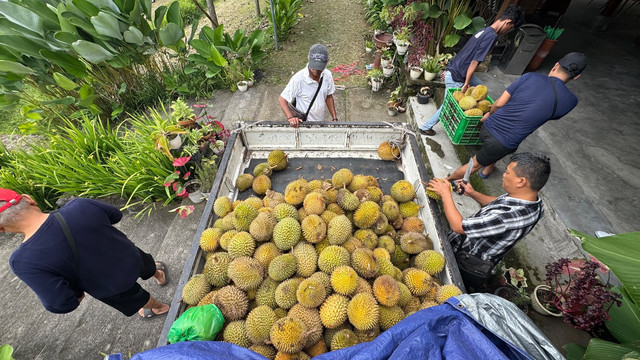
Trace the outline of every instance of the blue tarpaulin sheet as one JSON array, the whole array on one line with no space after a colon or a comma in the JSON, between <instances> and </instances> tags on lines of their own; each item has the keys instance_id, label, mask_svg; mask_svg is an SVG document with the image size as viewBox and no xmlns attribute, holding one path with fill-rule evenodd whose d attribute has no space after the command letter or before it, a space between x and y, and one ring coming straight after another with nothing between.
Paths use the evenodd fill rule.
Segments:
<instances>
[{"instance_id":1,"label":"blue tarpaulin sheet","mask_svg":"<svg viewBox=\"0 0 640 360\"><path fill-rule=\"evenodd\" d=\"M360 344L347 348L326 353L314 358L320 360L364 359L369 360L396 359L463 359L494 360L509 359L524 360L532 359L528 354L499 337L473 319L457 299L451 298L444 304L419 311L408 317L370 342ZM153 349L134 355L131 360L189 360L210 359L249 360L265 358L247 349L229 343L212 341L198 341L194 342L181 342Z\"/></svg>"}]
</instances>

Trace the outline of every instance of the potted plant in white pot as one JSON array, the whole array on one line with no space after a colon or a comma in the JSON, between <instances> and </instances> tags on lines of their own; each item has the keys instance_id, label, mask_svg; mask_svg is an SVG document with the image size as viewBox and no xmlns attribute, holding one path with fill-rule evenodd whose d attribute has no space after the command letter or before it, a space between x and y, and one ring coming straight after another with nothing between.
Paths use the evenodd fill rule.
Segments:
<instances>
[{"instance_id":1,"label":"potted plant in white pot","mask_svg":"<svg viewBox=\"0 0 640 360\"><path fill-rule=\"evenodd\" d=\"M410 78L416 80L414 79L418 79L422 73L423 69L422 68L419 64L414 64L410 66Z\"/></svg>"},{"instance_id":2,"label":"potted plant in white pot","mask_svg":"<svg viewBox=\"0 0 640 360\"><path fill-rule=\"evenodd\" d=\"M428 55L421 61L421 65L424 71L424 80L430 81L434 79L441 68L439 64L439 59L436 57Z\"/></svg>"},{"instance_id":3,"label":"potted plant in white pot","mask_svg":"<svg viewBox=\"0 0 640 360\"><path fill-rule=\"evenodd\" d=\"M237 87L240 92L246 92L248 88L248 84L247 81L242 80L242 81L237 82Z\"/></svg>"},{"instance_id":4,"label":"potted plant in white pot","mask_svg":"<svg viewBox=\"0 0 640 360\"><path fill-rule=\"evenodd\" d=\"M394 74L395 68L393 64L390 63L382 67L383 75L386 77L390 77Z\"/></svg>"},{"instance_id":5,"label":"potted plant in white pot","mask_svg":"<svg viewBox=\"0 0 640 360\"><path fill-rule=\"evenodd\" d=\"M381 58L381 67L383 68L387 65L392 63L393 55L393 54L390 50L386 49L387 50L383 49L383 52Z\"/></svg>"},{"instance_id":6,"label":"potted plant in white pot","mask_svg":"<svg viewBox=\"0 0 640 360\"><path fill-rule=\"evenodd\" d=\"M410 29L408 26L402 28L395 33L395 38L396 50L399 55L404 55L407 51L410 44L409 38L410 36Z\"/></svg>"},{"instance_id":7,"label":"potted plant in white pot","mask_svg":"<svg viewBox=\"0 0 640 360\"><path fill-rule=\"evenodd\" d=\"M373 48L373 41L369 40L366 40L365 43L365 50L367 54L372 52Z\"/></svg>"},{"instance_id":8,"label":"potted plant in white pot","mask_svg":"<svg viewBox=\"0 0 640 360\"><path fill-rule=\"evenodd\" d=\"M381 69L373 69L368 71L367 76L372 87L372 91L377 91L381 88L383 81L384 76Z\"/></svg>"}]
</instances>

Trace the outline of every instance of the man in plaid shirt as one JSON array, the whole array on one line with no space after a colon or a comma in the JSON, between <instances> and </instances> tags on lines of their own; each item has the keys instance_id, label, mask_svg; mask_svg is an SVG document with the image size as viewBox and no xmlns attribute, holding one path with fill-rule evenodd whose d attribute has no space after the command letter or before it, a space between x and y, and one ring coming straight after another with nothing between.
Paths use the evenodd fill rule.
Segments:
<instances>
[{"instance_id":1,"label":"man in plaid shirt","mask_svg":"<svg viewBox=\"0 0 640 360\"><path fill-rule=\"evenodd\" d=\"M541 154L531 153L521 153L511 157L510 162L503 175L502 186L508 193L496 197L479 193L469 184L465 184L458 180L459 186L464 189L464 194L476 200L482 207L477 213L464 220L454 203L448 182L430 181L428 187L442 197L444 212L452 230L449 234L449 240L455 253L463 251L495 266L516 243L531 231L543 214L543 205L538 193L547 181L550 174L550 165L549 158ZM463 265L459 263L460 271L465 284L469 289L476 290L480 288L490 273L483 276L465 270Z\"/></svg>"}]
</instances>

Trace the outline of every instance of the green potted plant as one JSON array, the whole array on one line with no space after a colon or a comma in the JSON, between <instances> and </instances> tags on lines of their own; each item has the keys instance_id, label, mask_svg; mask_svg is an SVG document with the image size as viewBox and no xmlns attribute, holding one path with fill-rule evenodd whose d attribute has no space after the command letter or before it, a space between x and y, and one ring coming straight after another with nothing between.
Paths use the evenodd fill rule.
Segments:
<instances>
[{"instance_id":1,"label":"green potted plant","mask_svg":"<svg viewBox=\"0 0 640 360\"><path fill-rule=\"evenodd\" d=\"M410 27L406 26L395 32L394 37L397 51L399 55L404 55L407 51L410 44L409 40L411 33Z\"/></svg>"},{"instance_id":2,"label":"green potted plant","mask_svg":"<svg viewBox=\"0 0 640 360\"><path fill-rule=\"evenodd\" d=\"M250 69L246 69L244 70L243 71L243 75L244 81L248 82L247 83L247 86L250 87L254 85L254 72Z\"/></svg>"},{"instance_id":3,"label":"green potted plant","mask_svg":"<svg viewBox=\"0 0 640 360\"><path fill-rule=\"evenodd\" d=\"M377 91L381 88L383 81L384 76L382 70L378 69L372 69L367 72L367 77L372 87L372 91Z\"/></svg>"},{"instance_id":4,"label":"green potted plant","mask_svg":"<svg viewBox=\"0 0 640 360\"><path fill-rule=\"evenodd\" d=\"M430 98L433 97L433 91L430 87L426 86L422 87L421 87L417 93L417 100L419 104L427 104Z\"/></svg>"},{"instance_id":5,"label":"green potted plant","mask_svg":"<svg viewBox=\"0 0 640 360\"><path fill-rule=\"evenodd\" d=\"M365 43L365 50L367 54L372 52L373 48L374 45L372 40L366 40Z\"/></svg>"},{"instance_id":6,"label":"green potted plant","mask_svg":"<svg viewBox=\"0 0 640 360\"><path fill-rule=\"evenodd\" d=\"M502 274L498 280L500 286L494 290L494 294L504 298L512 302L520 308L525 313L527 313L531 299L527 292L528 285L523 269L516 269L512 267L506 268L503 262L501 265Z\"/></svg>"},{"instance_id":7,"label":"green potted plant","mask_svg":"<svg viewBox=\"0 0 640 360\"><path fill-rule=\"evenodd\" d=\"M425 80L429 81L433 80L441 69L439 62L439 58L428 55L421 61L421 65L424 70L424 76Z\"/></svg>"},{"instance_id":8,"label":"green potted plant","mask_svg":"<svg viewBox=\"0 0 640 360\"><path fill-rule=\"evenodd\" d=\"M537 70L552 48L558 40L559 36L564 32L564 28L551 27L547 25L543 29L546 35L545 38L536 52L533 56L526 68L527 71L533 71Z\"/></svg>"},{"instance_id":9,"label":"green potted plant","mask_svg":"<svg viewBox=\"0 0 640 360\"><path fill-rule=\"evenodd\" d=\"M196 121L196 117L191 107L187 105L185 101L181 98L175 99L170 106L172 111L170 116L172 120L176 122L181 126L188 129L194 126Z\"/></svg>"}]
</instances>

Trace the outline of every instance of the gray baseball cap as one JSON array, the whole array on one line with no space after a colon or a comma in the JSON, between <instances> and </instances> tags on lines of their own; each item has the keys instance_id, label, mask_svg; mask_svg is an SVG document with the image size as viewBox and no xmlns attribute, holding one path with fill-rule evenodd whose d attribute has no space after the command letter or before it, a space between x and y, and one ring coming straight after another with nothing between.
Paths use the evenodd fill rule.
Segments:
<instances>
[{"instance_id":1,"label":"gray baseball cap","mask_svg":"<svg viewBox=\"0 0 640 360\"><path fill-rule=\"evenodd\" d=\"M321 44L315 44L311 46L309 51L308 58L309 68L316 70L324 70L328 62L329 55L327 47Z\"/></svg>"}]
</instances>

